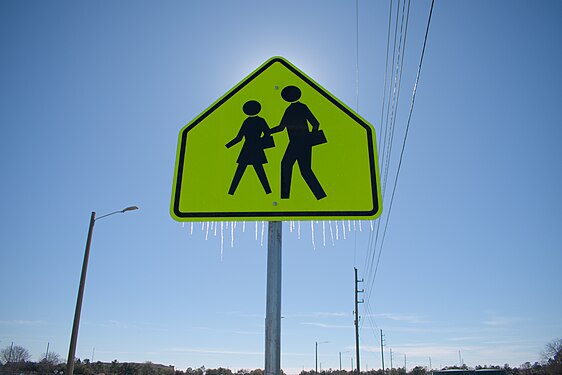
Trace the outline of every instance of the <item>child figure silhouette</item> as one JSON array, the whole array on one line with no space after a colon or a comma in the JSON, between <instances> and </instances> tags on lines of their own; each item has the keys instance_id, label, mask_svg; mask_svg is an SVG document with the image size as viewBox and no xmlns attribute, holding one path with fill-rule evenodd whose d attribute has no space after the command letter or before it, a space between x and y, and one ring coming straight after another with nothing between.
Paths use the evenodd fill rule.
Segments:
<instances>
[{"instance_id":1,"label":"child figure silhouette","mask_svg":"<svg viewBox=\"0 0 562 375\"><path fill-rule=\"evenodd\" d=\"M257 116L261 110L261 106L259 102L254 100L249 100L243 106L243 111L248 117L243 123L236 137L225 145L229 148L244 140L240 153L236 162L238 165L229 189L229 194L233 196L248 165L252 165L266 193L270 194L271 190L263 165L268 162L264 150L264 137L270 137L270 130L265 120L261 117Z\"/></svg>"}]
</instances>

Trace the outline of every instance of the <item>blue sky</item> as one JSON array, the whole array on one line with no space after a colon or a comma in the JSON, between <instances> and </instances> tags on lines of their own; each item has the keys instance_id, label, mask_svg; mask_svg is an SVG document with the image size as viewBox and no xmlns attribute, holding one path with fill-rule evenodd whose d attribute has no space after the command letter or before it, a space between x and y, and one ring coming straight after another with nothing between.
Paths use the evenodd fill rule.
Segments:
<instances>
[{"instance_id":1,"label":"blue sky","mask_svg":"<svg viewBox=\"0 0 562 375\"><path fill-rule=\"evenodd\" d=\"M240 1L0 2L0 101L2 192L0 284L4 285L0 307L0 348L13 344L27 347L36 360L48 347L66 358L90 211L101 215L134 204L141 210L100 220L95 228L76 356L103 361L149 361L186 367L263 368L266 244L261 238L262 223L254 223L216 226L181 224L170 219L169 208L178 131L269 57L284 56L375 126L380 136L389 2L359 0L358 35L355 1L289 1L277 2ZM381 368L379 329L384 329L386 367L393 349L395 365L417 365L438 367L459 364L459 351L466 365L535 362L546 343L562 335L561 226L562 222L560 97L562 56L562 3L555 1L436 1L402 167L376 277L369 259L381 249L371 246L371 222L338 222L338 239L330 240L330 223L299 223L283 223L282 367L289 373L314 368L314 344L318 340L321 368L339 368L339 352L347 369L354 349L353 310L354 266L365 281L366 303L361 306L361 368ZM411 4L390 176L395 174L431 1L416 1Z\"/></svg>"}]
</instances>

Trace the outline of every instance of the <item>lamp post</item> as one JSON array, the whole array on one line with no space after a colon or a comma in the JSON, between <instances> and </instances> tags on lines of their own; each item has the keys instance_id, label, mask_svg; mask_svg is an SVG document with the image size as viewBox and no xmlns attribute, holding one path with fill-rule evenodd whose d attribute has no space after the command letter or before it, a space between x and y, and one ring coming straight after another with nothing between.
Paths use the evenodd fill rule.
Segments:
<instances>
[{"instance_id":1,"label":"lamp post","mask_svg":"<svg viewBox=\"0 0 562 375\"><path fill-rule=\"evenodd\" d=\"M85 283L91 242L95 221L99 220L108 216L120 213L124 213L130 211L137 210L138 206L130 206L121 210L115 211L105 215L96 218L96 213L92 211L91 215L83 263L76 305L72 331L68 357L67 362L67 375L73 375L75 357L76 345L78 333L81 312L83 297Z\"/></svg>"},{"instance_id":2,"label":"lamp post","mask_svg":"<svg viewBox=\"0 0 562 375\"><path fill-rule=\"evenodd\" d=\"M316 340L315 345L315 373L318 374L318 344L327 343L328 343L328 341L318 342Z\"/></svg>"}]
</instances>

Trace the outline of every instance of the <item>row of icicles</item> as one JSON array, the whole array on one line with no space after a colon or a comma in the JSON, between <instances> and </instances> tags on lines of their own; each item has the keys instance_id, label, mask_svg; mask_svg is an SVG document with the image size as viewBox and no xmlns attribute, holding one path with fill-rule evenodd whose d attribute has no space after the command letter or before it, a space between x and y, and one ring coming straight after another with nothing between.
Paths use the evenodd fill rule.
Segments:
<instances>
[{"instance_id":1,"label":"row of icicles","mask_svg":"<svg viewBox=\"0 0 562 375\"><path fill-rule=\"evenodd\" d=\"M358 220L331 220L327 221L288 221L290 233L296 233L298 239L301 240L301 224L310 223L312 247L316 250L315 227L321 225L322 231L322 244L325 248L328 236L333 247L338 240L342 237L345 240L348 234L354 231L362 232L363 227L366 222ZM220 240L221 260L222 260L225 240L225 233L230 233L230 248L234 247L235 232L241 228L243 234L246 232L246 226L252 226L250 222L243 221L241 222L234 221L209 222L192 223L187 224L182 222L182 227L188 226L190 235L199 230L205 235L205 241L211 235L215 237L220 236ZM264 241L266 229L266 221L254 221L254 225L255 240L260 241L260 245L264 246ZM374 225L374 221L370 220L368 223L370 230L373 231Z\"/></svg>"}]
</instances>

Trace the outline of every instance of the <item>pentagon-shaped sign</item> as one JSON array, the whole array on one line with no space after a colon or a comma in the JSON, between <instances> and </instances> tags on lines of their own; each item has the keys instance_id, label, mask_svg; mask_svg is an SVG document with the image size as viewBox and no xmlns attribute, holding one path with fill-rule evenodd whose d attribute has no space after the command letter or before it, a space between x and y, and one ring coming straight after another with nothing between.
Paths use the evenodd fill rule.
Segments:
<instances>
[{"instance_id":1,"label":"pentagon-shaped sign","mask_svg":"<svg viewBox=\"0 0 562 375\"><path fill-rule=\"evenodd\" d=\"M374 128L365 120L284 58L273 56L183 128L179 136L171 206L171 216L179 221L259 220L374 219L382 212L378 163Z\"/></svg>"}]
</instances>

